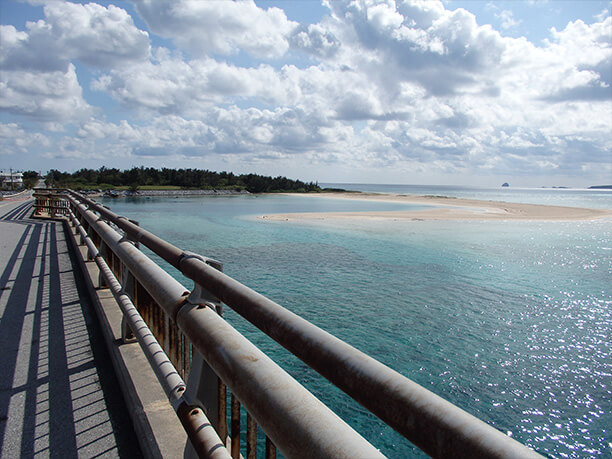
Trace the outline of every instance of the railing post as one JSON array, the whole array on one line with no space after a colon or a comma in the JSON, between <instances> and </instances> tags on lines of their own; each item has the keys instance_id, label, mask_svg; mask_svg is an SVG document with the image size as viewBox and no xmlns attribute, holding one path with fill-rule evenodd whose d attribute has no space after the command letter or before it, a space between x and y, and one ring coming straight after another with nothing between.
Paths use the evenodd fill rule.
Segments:
<instances>
[{"instance_id":1,"label":"railing post","mask_svg":"<svg viewBox=\"0 0 612 459\"><path fill-rule=\"evenodd\" d=\"M221 395L225 398L225 387L223 383L197 350L193 347L191 367L188 377L186 390L184 396L189 403L201 406L204 410L207 417L223 442L226 442L227 434L227 429L225 417L226 401L221 399ZM209 307L222 317L222 303L214 296L198 284L196 284L187 299L188 303L202 307ZM222 264L215 260L185 251L184 258L197 258L222 272ZM185 458L195 458L195 451L188 440L185 450Z\"/></svg>"},{"instance_id":2,"label":"railing post","mask_svg":"<svg viewBox=\"0 0 612 459\"><path fill-rule=\"evenodd\" d=\"M101 271L99 271L98 276L98 284L99 288L106 288L110 287L108 285L105 277ZM103 259L107 262L107 247L105 243L101 241L99 248L99 252ZM93 243L93 238L92 241Z\"/></svg>"},{"instance_id":3,"label":"railing post","mask_svg":"<svg viewBox=\"0 0 612 459\"><path fill-rule=\"evenodd\" d=\"M136 240L132 240L133 243L136 248L140 249L140 243ZM130 219L129 221L135 225L138 226L140 226L139 222L135 220Z\"/></svg>"},{"instance_id":4,"label":"railing post","mask_svg":"<svg viewBox=\"0 0 612 459\"><path fill-rule=\"evenodd\" d=\"M122 271L123 273L121 283L121 292L129 297L132 302L136 302L134 291L135 291L135 279L133 275L126 266L122 264ZM135 342L136 340L135 336L129 324L124 315L123 314L121 325L121 337L123 342L126 343Z\"/></svg>"}]
</instances>

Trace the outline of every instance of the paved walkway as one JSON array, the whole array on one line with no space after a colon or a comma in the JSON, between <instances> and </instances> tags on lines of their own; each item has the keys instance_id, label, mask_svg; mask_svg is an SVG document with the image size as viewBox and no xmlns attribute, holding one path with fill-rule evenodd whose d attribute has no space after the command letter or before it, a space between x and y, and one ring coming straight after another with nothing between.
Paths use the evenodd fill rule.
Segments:
<instances>
[{"instance_id":1,"label":"paved walkway","mask_svg":"<svg viewBox=\"0 0 612 459\"><path fill-rule=\"evenodd\" d=\"M59 458L92 457L141 457L140 451L99 330L78 269L78 265L69 251L62 224L58 222L31 219L32 200L24 201L0 202L0 458L55 457Z\"/></svg>"}]
</instances>

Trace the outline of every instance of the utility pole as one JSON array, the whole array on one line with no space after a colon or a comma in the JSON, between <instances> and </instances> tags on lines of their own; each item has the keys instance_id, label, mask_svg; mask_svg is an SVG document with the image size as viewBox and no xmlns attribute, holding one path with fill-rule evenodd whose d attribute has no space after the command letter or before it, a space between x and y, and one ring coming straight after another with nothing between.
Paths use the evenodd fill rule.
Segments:
<instances>
[{"instance_id":1,"label":"utility pole","mask_svg":"<svg viewBox=\"0 0 612 459\"><path fill-rule=\"evenodd\" d=\"M11 191L14 191L13 178L12 168L10 168L10 174L9 178L11 185Z\"/></svg>"}]
</instances>

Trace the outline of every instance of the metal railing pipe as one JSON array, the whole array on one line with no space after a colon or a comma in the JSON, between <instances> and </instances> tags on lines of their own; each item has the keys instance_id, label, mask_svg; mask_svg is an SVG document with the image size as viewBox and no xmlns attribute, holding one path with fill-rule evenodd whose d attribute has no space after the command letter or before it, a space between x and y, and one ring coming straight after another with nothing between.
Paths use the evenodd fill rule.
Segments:
<instances>
[{"instance_id":1,"label":"metal railing pipe","mask_svg":"<svg viewBox=\"0 0 612 459\"><path fill-rule=\"evenodd\" d=\"M98 256L101 256L99 251L81 224L70 210L69 216L71 221L73 225L77 230L83 241L88 249L88 253L94 261Z\"/></svg>"},{"instance_id":2,"label":"metal railing pipe","mask_svg":"<svg viewBox=\"0 0 612 459\"><path fill-rule=\"evenodd\" d=\"M437 457L453 456L474 457L540 457L537 453L400 374L258 293L195 258L186 258L180 264L181 270L185 275L201 285L242 316L325 377L427 453Z\"/></svg>"},{"instance_id":3,"label":"metal railing pipe","mask_svg":"<svg viewBox=\"0 0 612 459\"><path fill-rule=\"evenodd\" d=\"M95 259L107 284L118 304L135 337L139 343L158 379L161 383L166 394L173 405L179 400L186 387L184 382L138 312L128 295L123 292L120 284L104 260L99 255Z\"/></svg>"},{"instance_id":4,"label":"metal railing pipe","mask_svg":"<svg viewBox=\"0 0 612 459\"><path fill-rule=\"evenodd\" d=\"M84 205L74 202L79 212L113 252L117 254L132 274L170 317L174 319L178 310L184 303L189 293L182 285L132 244L118 233L91 211L86 209Z\"/></svg>"},{"instance_id":5,"label":"metal railing pipe","mask_svg":"<svg viewBox=\"0 0 612 459\"><path fill-rule=\"evenodd\" d=\"M70 195L96 211L104 218L109 220L123 230L134 241L142 243L173 266L178 268L178 263L183 255L183 251L171 244L148 231L143 229L130 221L125 217L116 214L92 200L73 191L69 191Z\"/></svg>"},{"instance_id":6,"label":"metal railing pipe","mask_svg":"<svg viewBox=\"0 0 612 459\"><path fill-rule=\"evenodd\" d=\"M127 294L123 292L122 287L92 241L71 211L69 216L73 224L84 240L90 254L98 267L140 346L156 376L187 433L191 443L199 457L214 459L227 459L231 457L203 411L198 407L189 405L184 398L186 385L159 344Z\"/></svg>"},{"instance_id":7,"label":"metal railing pipe","mask_svg":"<svg viewBox=\"0 0 612 459\"><path fill-rule=\"evenodd\" d=\"M187 304L178 313L177 324L208 363L240 401L278 448L288 457L321 458L369 458L384 457L375 448L254 345L232 327L211 308Z\"/></svg>"},{"instance_id":8,"label":"metal railing pipe","mask_svg":"<svg viewBox=\"0 0 612 459\"><path fill-rule=\"evenodd\" d=\"M215 371L240 400L282 452L291 457L303 457L313 451L318 451L320 457L382 457L378 451L302 386L209 308L187 304L180 309L175 322ZM138 254L138 250L129 243L121 240L119 235L82 204L77 204L79 211L107 244L117 254L128 267L135 264L130 258ZM138 269L131 272L140 281ZM180 284L170 277L173 283Z\"/></svg>"},{"instance_id":9,"label":"metal railing pipe","mask_svg":"<svg viewBox=\"0 0 612 459\"><path fill-rule=\"evenodd\" d=\"M101 273L136 338L169 399L174 404L181 396L185 389L186 385L174 367L140 315L129 296L124 293L121 285L91 239L71 212L71 220L84 240L90 254Z\"/></svg>"},{"instance_id":10,"label":"metal railing pipe","mask_svg":"<svg viewBox=\"0 0 612 459\"><path fill-rule=\"evenodd\" d=\"M199 407L191 406L186 403L183 403L177 407L177 414L190 440L191 444L198 456L213 459L232 459L226 447L222 444L216 431L210 421Z\"/></svg>"}]
</instances>

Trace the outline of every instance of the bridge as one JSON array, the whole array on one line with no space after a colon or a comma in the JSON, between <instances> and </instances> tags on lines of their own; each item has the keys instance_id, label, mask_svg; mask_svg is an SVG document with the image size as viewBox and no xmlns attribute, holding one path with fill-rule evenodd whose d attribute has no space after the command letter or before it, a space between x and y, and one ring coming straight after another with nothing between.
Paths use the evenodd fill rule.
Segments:
<instances>
[{"instance_id":1,"label":"bridge","mask_svg":"<svg viewBox=\"0 0 612 459\"><path fill-rule=\"evenodd\" d=\"M28 457L40 454L90 457L107 454L128 457L274 457L382 457L380 452L252 343L223 319L223 310L228 306L432 457L540 457L537 453L379 362L223 273L222 263L177 247L74 190L38 190L30 199L0 206L0 233L2 272L0 283L0 340L9 357L2 359L1 425L2 457ZM195 283L188 290L142 251L145 247Z\"/></svg>"}]
</instances>

